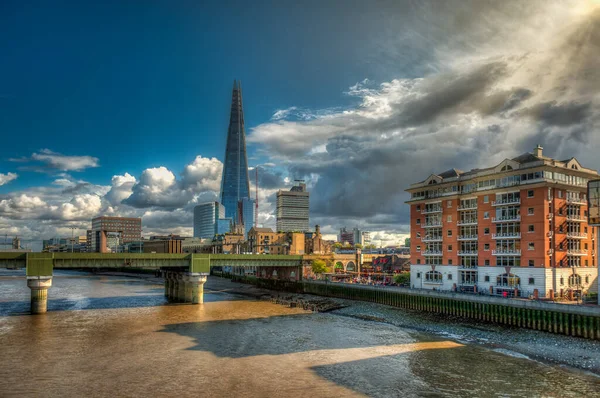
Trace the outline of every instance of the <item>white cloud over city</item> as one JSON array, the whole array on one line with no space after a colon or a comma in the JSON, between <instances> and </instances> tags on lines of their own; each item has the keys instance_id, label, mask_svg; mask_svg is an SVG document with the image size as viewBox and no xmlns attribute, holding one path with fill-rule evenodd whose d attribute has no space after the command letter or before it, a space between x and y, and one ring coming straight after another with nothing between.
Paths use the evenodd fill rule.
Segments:
<instances>
[{"instance_id":1,"label":"white cloud over city","mask_svg":"<svg viewBox=\"0 0 600 398\"><path fill-rule=\"evenodd\" d=\"M398 68L397 78L378 83L362 75L341 94L353 100L353 105L313 109L298 105L274 110L272 118L249 130L248 147L267 162L259 166L259 224L275 225L275 192L288 186L294 178L306 179L311 191L311 225L320 224L325 234L333 234L342 226L370 229L377 244L397 244L409 233L405 189L412 183L451 168L466 169L489 166L532 150L537 143L543 145L545 154L561 159L576 156L585 166L600 169L595 149L600 145L600 8L581 6L581 2L478 2L454 8L441 3L435 14L419 5L409 11L395 36L394 29L372 45L374 54L365 54L364 58L382 57L377 67ZM143 217L144 234L172 232L191 235L192 209L198 203L218 199L221 180L222 161L199 154L175 171L163 166L147 168L138 175L127 173L107 178L106 185L95 185L67 174L57 177L50 186L31 188L0 195L0 233L42 239L58 233L71 224L86 229L92 216L103 214ZM27 158L13 159L20 167L36 171L74 173L100 166L100 159L85 155L63 155L44 148ZM0 185L8 184L18 176L5 170L0 176ZM412 61L411 72L420 71L416 77L407 77L408 60ZM425 29L424 21L440 29Z\"/></svg>"}]
</instances>

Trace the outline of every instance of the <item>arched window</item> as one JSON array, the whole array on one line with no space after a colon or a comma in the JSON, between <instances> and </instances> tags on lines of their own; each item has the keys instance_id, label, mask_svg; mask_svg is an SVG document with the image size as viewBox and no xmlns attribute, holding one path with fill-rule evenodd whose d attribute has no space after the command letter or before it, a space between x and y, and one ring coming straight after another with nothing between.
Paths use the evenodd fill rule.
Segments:
<instances>
[{"instance_id":1,"label":"arched window","mask_svg":"<svg viewBox=\"0 0 600 398\"><path fill-rule=\"evenodd\" d=\"M426 282L437 283L442 283L442 275L440 272L436 271L427 271L425 275L425 280Z\"/></svg>"},{"instance_id":2,"label":"arched window","mask_svg":"<svg viewBox=\"0 0 600 398\"><path fill-rule=\"evenodd\" d=\"M338 261L338 262L335 263L334 272L337 273L342 273L344 272L344 268L342 263Z\"/></svg>"},{"instance_id":3,"label":"arched window","mask_svg":"<svg viewBox=\"0 0 600 398\"><path fill-rule=\"evenodd\" d=\"M578 168L576 164L572 164L571 167L572 169L577 170L578 170Z\"/></svg>"},{"instance_id":4,"label":"arched window","mask_svg":"<svg viewBox=\"0 0 600 398\"><path fill-rule=\"evenodd\" d=\"M574 274L576 275L570 275L568 279L568 282L569 286L577 286L581 285L582 280L580 275Z\"/></svg>"},{"instance_id":5,"label":"arched window","mask_svg":"<svg viewBox=\"0 0 600 398\"><path fill-rule=\"evenodd\" d=\"M346 267L346 271L350 272L355 271L355 263L351 261L347 263Z\"/></svg>"},{"instance_id":6,"label":"arched window","mask_svg":"<svg viewBox=\"0 0 600 398\"><path fill-rule=\"evenodd\" d=\"M437 181L433 180L430 180L428 184L429 185L437 184Z\"/></svg>"},{"instance_id":7,"label":"arched window","mask_svg":"<svg viewBox=\"0 0 600 398\"><path fill-rule=\"evenodd\" d=\"M501 170L502 171L508 171L513 170L512 166L508 165L506 165L502 167Z\"/></svg>"},{"instance_id":8,"label":"arched window","mask_svg":"<svg viewBox=\"0 0 600 398\"><path fill-rule=\"evenodd\" d=\"M511 273L506 273L501 275L497 276L497 286L503 286L516 287L520 286L520 278L517 276Z\"/></svg>"}]
</instances>

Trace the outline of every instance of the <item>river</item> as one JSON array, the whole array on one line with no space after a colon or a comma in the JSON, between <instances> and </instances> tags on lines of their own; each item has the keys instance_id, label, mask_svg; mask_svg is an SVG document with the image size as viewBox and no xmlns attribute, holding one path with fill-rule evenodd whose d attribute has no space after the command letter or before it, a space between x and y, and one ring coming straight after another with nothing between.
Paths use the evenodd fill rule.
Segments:
<instances>
[{"instance_id":1,"label":"river","mask_svg":"<svg viewBox=\"0 0 600 398\"><path fill-rule=\"evenodd\" d=\"M58 271L49 292L48 314L35 316L28 315L30 293L21 271L0 270L0 396L114 397L123 396L279 397L388 396L415 397L600 397L600 378L591 375L496 352L480 347L382 323L357 319L332 313L312 313L230 293L224 280L210 276L205 288L204 305L170 304L165 300L163 286L147 280L120 276L102 276L76 272Z\"/></svg>"}]
</instances>

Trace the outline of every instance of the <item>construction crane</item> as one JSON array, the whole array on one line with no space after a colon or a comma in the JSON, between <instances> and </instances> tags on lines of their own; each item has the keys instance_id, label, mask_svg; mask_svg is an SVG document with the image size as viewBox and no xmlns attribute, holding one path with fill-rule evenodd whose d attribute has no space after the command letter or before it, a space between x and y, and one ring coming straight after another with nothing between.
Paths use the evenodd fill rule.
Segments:
<instances>
[{"instance_id":1,"label":"construction crane","mask_svg":"<svg viewBox=\"0 0 600 398\"><path fill-rule=\"evenodd\" d=\"M255 214L254 227L258 229L258 167L255 167L255 198L256 196L255 205Z\"/></svg>"}]
</instances>

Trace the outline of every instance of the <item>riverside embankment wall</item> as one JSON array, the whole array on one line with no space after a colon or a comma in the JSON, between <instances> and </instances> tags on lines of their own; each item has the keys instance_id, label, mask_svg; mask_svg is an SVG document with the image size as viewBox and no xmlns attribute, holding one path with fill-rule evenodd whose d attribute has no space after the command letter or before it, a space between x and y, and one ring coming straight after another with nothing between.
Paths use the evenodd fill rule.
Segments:
<instances>
[{"instance_id":1,"label":"riverside embankment wall","mask_svg":"<svg viewBox=\"0 0 600 398\"><path fill-rule=\"evenodd\" d=\"M298 282L231 276L234 281L242 282L273 290L313 294L323 296L365 301L409 309L463 317L493 323L544 331L578 337L600 340L600 307L594 306L571 305L527 300L509 299L490 296L480 296L392 287L380 287L311 281Z\"/></svg>"}]
</instances>

